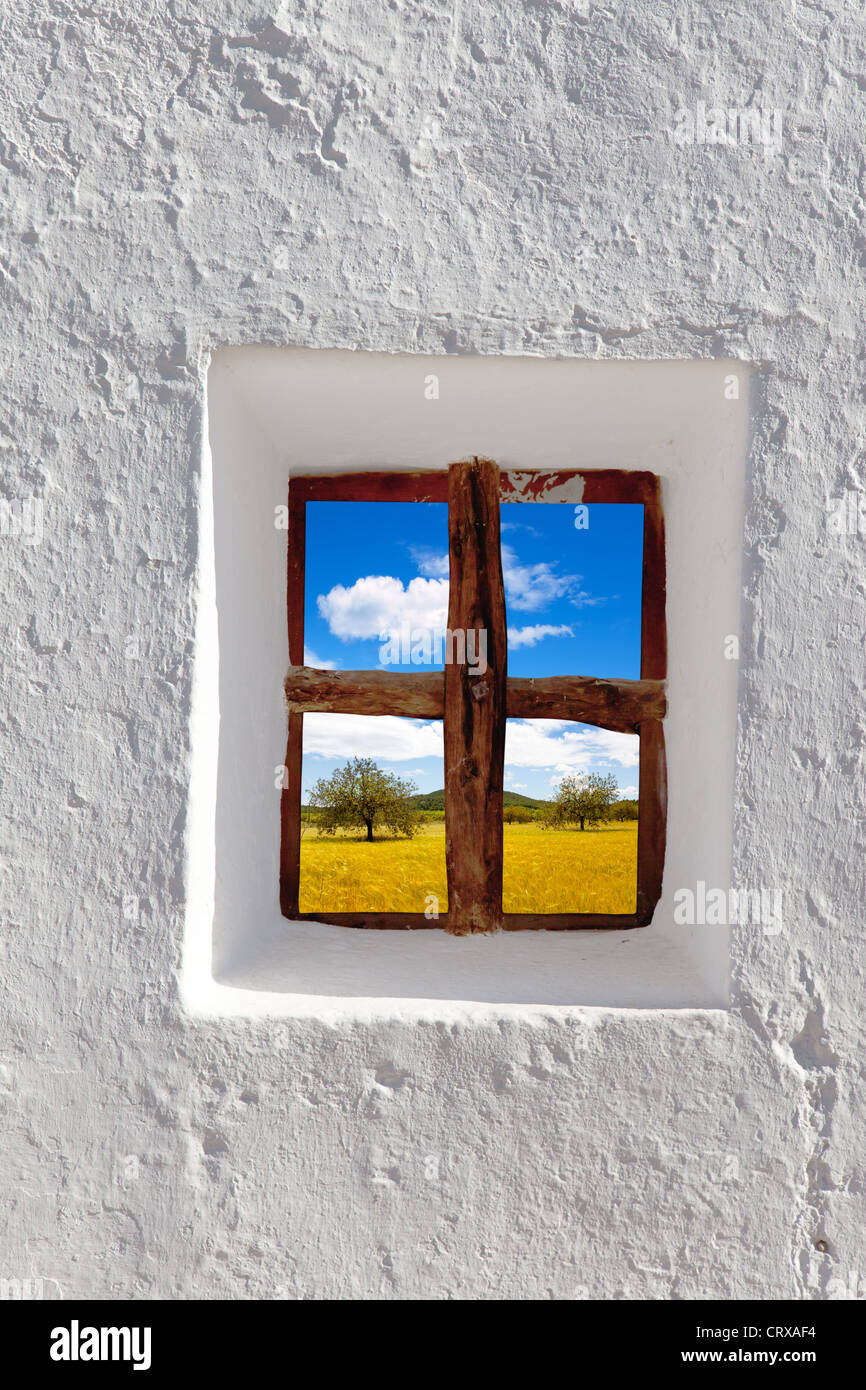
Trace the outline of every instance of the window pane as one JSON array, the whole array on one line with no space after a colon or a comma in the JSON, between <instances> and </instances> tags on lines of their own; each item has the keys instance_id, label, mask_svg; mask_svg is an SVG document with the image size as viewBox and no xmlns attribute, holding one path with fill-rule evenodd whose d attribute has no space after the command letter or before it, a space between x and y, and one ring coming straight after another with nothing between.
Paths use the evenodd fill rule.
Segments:
<instances>
[{"instance_id":1,"label":"window pane","mask_svg":"<svg viewBox=\"0 0 866 1390\"><path fill-rule=\"evenodd\" d=\"M448 599L448 506L436 503L314 502L307 505L305 612L305 664L342 669L442 670ZM643 507L636 504L594 504L577 509L572 504L506 503L501 508L503 565L509 625L508 673L518 676L572 674L637 678L640 673Z\"/></svg>"},{"instance_id":2,"label":"window pane","mask_svg":"<svg viewBox=\"0 0 866 1390\"><path fill-rule=\"evenodd\" d=\"M638 678L640 674L641 589L642 585L643 505L610 503L577 507L572 504L508 503L501 505L502 550L508 621L508 671L513 676L581 675Z\"/></svg>"},{"instance_id":3,"label":"window pane","mask_svg":"<svg viewBox=\"0 0 866 1390\"><path fill-rule=\"evenodd\" d=\"M300 912L422 912L433 921L447 910L445 855L443 747L441 721L331 714L309 714L304 717L300 891Z\"/></svg>"},{"instance_id":4,"label":"window pane","mask_svg":"<svg viewBox=\"0 0 866 1390\"><path fill-rule=\"evenodd\" d=\"M637 857L638 737L560 720L509 720L507 725L503 843L503 908L506 913L584 913L627 914L636 911Z\"/></svg>"},{"instance_id":5,"label":"window pane","mask_svg":"<svg viewBox=\"0 0 866 1390\"><path fill-rule=\"evenodd\" d=\"M448 505L437 503L344 502L319 501L307 504L305 579L305 665L351 670L390 669L406 671L443 669L443 635L447 625L448 589Z\"/></svg>"}]
</instances>

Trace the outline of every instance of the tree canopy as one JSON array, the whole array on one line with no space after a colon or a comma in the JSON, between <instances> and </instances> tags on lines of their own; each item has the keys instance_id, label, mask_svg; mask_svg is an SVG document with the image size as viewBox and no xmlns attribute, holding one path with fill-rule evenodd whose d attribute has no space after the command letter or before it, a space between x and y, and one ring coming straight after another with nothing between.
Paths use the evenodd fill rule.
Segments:
<instances>
[{"instance_id":1,"label":"tree canopy","mask_svg":"<svg viewBox=\"0 0 866 1390\"><path fill-rule=\"evenodd\" d=\"M321 812L316 822L321 833L334 834L340 828L365 827L367 841L374 840L374 829L384 825L392 834L411 837L419 830L423 819L410 799L418 790L416 784L380 768L371 758L351 758L344 767L336 770L329 778L319 779L309 794L308 804Z\"/></svg>"},{"instance_id":2,"label":"tree canopy","mask_svg":"<svg viewBox=\"0 0 866 1390\"><path fill-rule=\"evenodd\" d=\"M618 789L616 779L611 775L604 777L594 773L575 773L563 777L555 796L544 816L543 824L547 829L576 824L582 830L609 818L611 804L615 801Z\"/></svg>"}]
</instances>

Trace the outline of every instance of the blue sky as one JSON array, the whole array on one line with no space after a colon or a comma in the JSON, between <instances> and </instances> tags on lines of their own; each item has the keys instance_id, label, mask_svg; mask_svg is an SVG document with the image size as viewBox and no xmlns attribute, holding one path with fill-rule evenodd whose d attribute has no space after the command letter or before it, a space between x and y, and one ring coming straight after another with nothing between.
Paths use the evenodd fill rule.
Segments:
<instances>
[{"instance_id":1,"label":"blue sky","mask_svg":"<svg viewBox=\"0 0 866 1390\"><path fill-rule=\"evenodd\" d=\"M509 634L508 671L514 676L572 674L637 678L640 666L640 602L643 508L635 505L596 504L578 512L569 504L503 504L502 543ZM443 669L436 661L435 634L446 626L448 580L446 504L313 502L307 508L305 632L307 664L349 670L386 668L405 671ZM334 715L305 716L304 789L355 754L367 755L428 791L444 785L440 724L414 720ZM560 776L581 769L614 774L624 794L634 794L637 784L637 739L562 721L509 721L505 786L541 798L550 797Z\"/></svg>"}]
</instances>

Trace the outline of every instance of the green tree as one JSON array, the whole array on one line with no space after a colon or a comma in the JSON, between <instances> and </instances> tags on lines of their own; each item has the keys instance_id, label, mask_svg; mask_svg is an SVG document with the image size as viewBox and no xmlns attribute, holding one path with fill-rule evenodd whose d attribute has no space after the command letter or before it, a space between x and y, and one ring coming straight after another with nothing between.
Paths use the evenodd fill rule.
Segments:
<instances>
[{"instance_id":1,"label":"green tree","mask_svg":"<svg viewBox=\"0 0 866 1390\"><path fill-rule=\"evenodd\" d=\"M608 819L610 805L616 798L618 787L614 776L603 777L594 773L577 773L565 776L559 786L554 800L550 804L543 821L544 828L554 828L566 825L579 825L580 830Z\"/></svg>"},{"instance_id":2,"label":"green tree","mask_svg":"<svg viewBox=\"0 0 866 1390\"><path fill-rule=\"evenodd\" d=\"M523 806L519 805L506 805L503 810L503 822L522 824L531 822L534 818L533 811L529 808Z\"/></svg>"},{"instance_id":3,"label":"green tree","mask_svg":"<svg viewBox=\"0 0 866 1390\"><path fill-rule=\"evenodd\" d=\"M354 758L326 779L319 779L309 794L309 806L319 809L317 824L322 834L335 834L338 828L365 826L367 842L374 839L374 828L383 825L395 834L411 837L420 829L423 820L410 799L417 790L416 785L380 768L369 758Z\"/></svg>"},{"instance_id":4,"label":"green tree","mask_svg":"<svg viewBox=\"0 0 866 1390\"><path fill-rule=\"evenodd\" d=\"M624 799L622 800L616 800L611 807L611 817L614 821L623 822L639 819L639 810L638 801L631 799Z\"/></svg>"}]
</instances>

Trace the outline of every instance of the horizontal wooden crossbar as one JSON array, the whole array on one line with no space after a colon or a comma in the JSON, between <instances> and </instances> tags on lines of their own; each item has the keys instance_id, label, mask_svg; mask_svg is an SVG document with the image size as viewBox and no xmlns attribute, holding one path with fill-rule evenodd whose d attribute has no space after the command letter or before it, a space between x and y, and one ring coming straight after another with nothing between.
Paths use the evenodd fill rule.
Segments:
<instances>
[{"instance_id":1,"label":"horizontal wooden crossbar","mask_svg":"<svg viewBox=\"0 0 866 1390\"><path fill-rule=\"evenodd\" d=\"M555 718L575 721L618 732L636 732L644 721L664 719L666 708L665 682L660 680L628 680L559 676L539 678L507 678L507 716L513 718ZM294 666L289 668L285 681L286 697L290 713L321 712L366 715L399 715L416 718L442 719L444 711L444 673L404 673L380 671L338 671Z\"/></svg>"},{"instance_id":2,"label":"horizontal wooden crossbar","mask_svg":"<svg viewBox=\"0 0 866 1390\"><path fill-rule=\"evenodd\" d=\"M507 713L512 718L554 718L571 720L619 732L634 732L647 720L663 719L666 711L665 682L660 680L630 680L611 678L588 678L572 676L554 676L539 678L508 678Z\"/></svg>"},{"instance_id":3,"label":"horizontal wooden crossbar","mask_svg":"<svg viewBox=\"0 0 866 1390\"><path fill-rule=\"evenodd\" d=\"M414 718L442 719L444 711L444 672L408 674L382 671L340 671L290 666L285 681L285 693L290 712L313 712L346 713L361 715L401 715Z\"/></svg>"},{"instance_id":4,"label":"horizontal wooden crossbar","mask_svg":"<svg viewBox=\"0 0 866 1390\"><path fill-rule=\"evenodd\" d=\"M543 471L535 470L500 470L499 483L500 500L504 502L549 503L630 503L654 506L658 498L658 479L651 471L590 469L582 473L574 470ZM359 501L448 503L448 469L419 471L366 471L296 475L290 478L290 490L299 505L316 501Z\"/></svg>"},{"instance_id":5,"label":"horizontal wooden crossbar","mask_svg":"<svg viewBox=\"0 0 866 1390\"><path fill-rule=\"evenodd\" d=\"M565 931L583 928L602 930L627 929L645 925L652 919L651 908L643 913L627 914L525 914L503 913L501 920L501 929L507 932L531 930ZM434 919L427 919L423 913L382 913L370 912L346 913L322 911L318 913L299 913L297 920L318 921L350 928L376 930L448 930L449 916L447 912Z\"/></svg>"}]
</instances>

